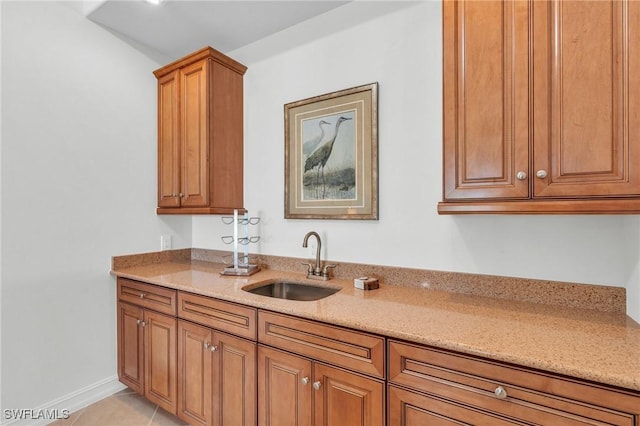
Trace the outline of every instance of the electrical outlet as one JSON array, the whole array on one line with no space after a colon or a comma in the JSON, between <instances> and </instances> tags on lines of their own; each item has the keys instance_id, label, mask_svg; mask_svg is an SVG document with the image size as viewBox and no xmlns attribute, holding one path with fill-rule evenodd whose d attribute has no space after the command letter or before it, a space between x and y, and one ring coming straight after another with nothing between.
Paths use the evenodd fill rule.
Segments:
<instances>
[{"instance_id":1,"label":"electrical outlet","mask_svg":"<svg viewBox=\"0 0 640 426\"><path fill-rule=\"evenodd\" d=\"M172 247L172 239L171 235L161 235L161 250L170 250Z\"/></svg>"}]
</instances>

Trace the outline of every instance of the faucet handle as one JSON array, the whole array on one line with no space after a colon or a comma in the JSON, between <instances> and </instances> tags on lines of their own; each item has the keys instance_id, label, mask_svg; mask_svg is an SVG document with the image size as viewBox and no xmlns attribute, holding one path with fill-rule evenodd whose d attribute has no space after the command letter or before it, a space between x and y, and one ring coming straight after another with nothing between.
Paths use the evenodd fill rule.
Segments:
<instances>
[{"instance_id":1,"label":"faucet handle","mask_svg":"<svg viewBox=\"0 0 640 426\"><path fill-rule=\"evenodd\" d=\"M312 275L314 271L313 265L311 263L307 263L303 262L302 265L306 265L308 268L308 272L307 270L308 275Z\"/></svg>"},{"instance_id":2,"label":"faucet handle","mask_svg":"<svg viewBox=\"0 0 640 426\"><path fill-rule=\"evenodd\" d=\"M326 265L325 265L322 272L322 276L327 277L329 276L329 273L328 269L332 268L336 268L338 266L334 264L328 264Z\"/></svg>"}]
</instances>

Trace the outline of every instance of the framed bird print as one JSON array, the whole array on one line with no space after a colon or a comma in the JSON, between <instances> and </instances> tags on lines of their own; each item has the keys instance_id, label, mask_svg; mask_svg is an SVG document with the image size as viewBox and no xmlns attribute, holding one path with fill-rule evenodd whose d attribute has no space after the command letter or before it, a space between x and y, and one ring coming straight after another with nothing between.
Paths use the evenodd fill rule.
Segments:
<instances>
[{"instance_id":1,"label":"framed bird print","mask_svg":"<svg viewBox=\"0 0 640 426\"><path fill-rule=\"evenodd\" d=\"M300 219L355 219L378 220L377 125L377 82L286 104L284 108L285 118L285 218Z\"/></svg>"}]
</instances>

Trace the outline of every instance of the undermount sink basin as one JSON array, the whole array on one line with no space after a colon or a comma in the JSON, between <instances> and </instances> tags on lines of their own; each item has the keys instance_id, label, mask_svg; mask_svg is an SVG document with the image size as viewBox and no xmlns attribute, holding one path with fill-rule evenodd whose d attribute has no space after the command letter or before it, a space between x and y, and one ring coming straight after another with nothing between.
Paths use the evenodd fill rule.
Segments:
<instances>
[{"instance_id":1,"label":"undermount sink basin","mask_svg":"<svg viewBox=\"0 0 640 426\"><path fill-rule=\"evenodd\" d=\"M320 286L297 282L284 280L275 280L259 284L246 287L242 290L255 294L275 298L300 301L315 301L326 297L338 292L341 288Z\"/></svg>"}]
</instances>

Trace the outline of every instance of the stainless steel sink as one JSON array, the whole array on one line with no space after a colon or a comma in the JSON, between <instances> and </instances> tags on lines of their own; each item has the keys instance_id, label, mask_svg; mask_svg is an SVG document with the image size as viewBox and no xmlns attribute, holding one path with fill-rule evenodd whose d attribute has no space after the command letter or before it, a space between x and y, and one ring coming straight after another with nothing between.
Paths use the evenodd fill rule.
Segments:
<instances>
[{"instance_id":1,"label":"stainless steel sink","mask_svg":"<svg viewBox=\"0 0 640 426\"><path fill-rule=\"evenodd\" d=\"M254 294L270 297L290 300L303 301L315 301L329 296L339 291L341 288L320 286L297 282L284 280L273 280L255 285L251 285L243 288L243 290Z\"/></svg>"}]
</instances>

